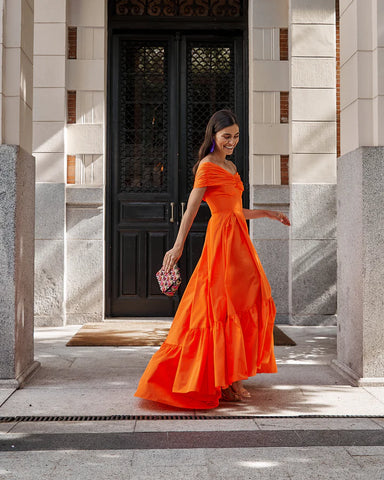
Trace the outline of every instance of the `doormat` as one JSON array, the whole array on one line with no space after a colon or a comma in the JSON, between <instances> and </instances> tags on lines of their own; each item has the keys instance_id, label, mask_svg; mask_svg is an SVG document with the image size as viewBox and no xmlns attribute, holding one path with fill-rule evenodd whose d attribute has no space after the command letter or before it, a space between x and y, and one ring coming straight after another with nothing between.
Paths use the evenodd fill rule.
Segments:
<instances>
[{"instance_id":1,"label":"doormat","mask_svg":"<svg viewBox=\"0 0 384 480\"><path fill-rule=\"evenodd\" d=\"M154 320L125 320L123 321L114 321L94 323L90 323L83 325L73 337L67 342L66 346L160 346L166 338L172 321ZM293 346L297 344L274 324L274 346Z\"/></svg>"}]
</instances>

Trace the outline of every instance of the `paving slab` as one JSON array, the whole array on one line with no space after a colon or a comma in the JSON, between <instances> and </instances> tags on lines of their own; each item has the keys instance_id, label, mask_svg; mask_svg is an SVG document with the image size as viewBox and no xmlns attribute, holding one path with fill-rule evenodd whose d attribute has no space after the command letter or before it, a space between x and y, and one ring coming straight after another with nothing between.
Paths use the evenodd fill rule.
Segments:
<instances>
[{"instance_id":1,"label":"paving slab","mask_svg":"<svg viewBox=\"0 0 384 480\"><path fill-rule=\"evenodd\" d=\"M135 432L150 432L165 431L167 432L176 431L190 432L195 431L237 431L260 430L254 419L233 419L235 420L220 419L212 420L207 420L138 420L136 421ZM381 428L378 425L377 428Z\"/></svg>"},{"instance_id":2,"label":"paving slab","mask_svg":"<svg viewBox=\"0 0 384 480\"><path fill-rule=\"evenodd\" d=\"M317 447L279 448L275 447L249 448L175 449L171 451L151 449L143 450L76 450L46 451L0 452L0 476L6 480L63 480L77 478L83 480L126 479L130 480L145 479L170 479L183 480L187 478L209 480L243 479L280 480L294 479L299 480L383 480L381 464L379 463L384 447Z\"/></svg>"},{"instance_id":3,"label":"paving slab","mask_svg":"<svg viewBox=\"0 0 384 480\"><path fill-rule=\"evenodd\" d=\"M7 433L13 430L13 429L17 424L17 422L10 422L8 423L0 423L0 434L5 433Z\"/></svg>"},{"instance_id":4,"label":"paving slab","mask_svg":"<svg viewBox=\"0 0 384 480\"><path fill-rule=\"evenodd\" d=\"M362 418L287 418L271 418L255 419L255 422L260 429L269 431L274 430L280 431L281 430L359 430L379 430L384 428L384 422L383 425L376 422L376 419Z\"/></svg>"},{"instance_id":5,"label":"paving slab","mask_svg":"<svg viewBox=\"0 0 384 480\"><path fill-rule=\"evenodd\" d=\"M36 452L14 452L11 454L0 454L0 478L8 480L67 480L71 479L92 480L112 479L121 480L121 478L133 479L133 476L125 476L125 472L129 473L131 463L133 456L133 452L128 450L115 452L111 451L106 452L102 451L94 452L88 451L76 452L71 450L56 452L52 451L48 452L34 451Z\"/></svg>"},{"instance_id":6,"label":"paving slab","mask_svg":"<svg viewBox=\"0 0 384 480\"><path fill-rule=\"evenodd\" d=\"M342 386L330 386L308 385L301 387L305 400L306 407L319 414L332 415L379 415L384 416L384 404L382 400L382 395L379 391L377 395L374 395L365 388L360 387Z\"/></svg>"},{"instance_id":7,"label":"paving slab","mask_svg":"<svg viewBox=\"0 0 384 480\"><path fill-rule=\"evenodd\" d=\"M253 449L247 448L239 450L235 449L211 449L206 452L210 473L215 478L224 478L249 479L254 478L288 480L286 479L308 480L350 479L361 472L361 468L343 447L304 447L300 448L263 448ZM232 462L228 462L228 458L232 458Z\"/></svg>"},{"instance_id":8,"label":"paving slab","mask_svg":"<svg viewBox=\"0 0 384 480\"><path fill-rule=\"evenodd\" d=\"M145 411L141 405L141 400L134 396L135 389L125 388L89 388L85 387L81 388L28 388L19 390L4 404L0 408L0 416L76 416L134 415L143 414ZM174 413L180 415L191 415L193 411L174 408L153 402L149 402L151 407L147 410L152 414Z\"/></svg>"},{"instance_id":9,"label":"paving slab","mask_svg":"<svg viewBox=\"0 0 384 480\"><path fill-rule=\"evenodd\" d=\"M41 367L21 389L16 391L4 401L0 408L0 416L33 415L167 415L239 416L279 416L290 417L300 415L384 415L384 387L353 387L331 367L330 363L336 356L336 327L315 327L279 326L298 343L293 347L276 347L278 374L260 374L244 382L252 394L252 399L237 403L223 403L215 410L185 410L133 397L137 384L149 360L158 347L66 347L66 343L80 326L71 325L66 327L49 327L37 328L35 332L35 345L36 359L41 362Z\"/></svg>"},{"instance_id":10,"label":"paving slab","mask_svg":"<svg viewBox=\"0 0 384 480\"><path fill-rule=\"evenodd\" d=\"M47 433L45 434L54 433L102 433L133 432L135 429L136 420L120 420L118 421L72 421L32 422L21 421L13 424L11 431L13 433L30 433L34 434Z\"/></svg>"},{"instance_id":11,"label":"paving slab","mask_svg":"<svg viewBox=\"0 0 384 480\"><path fill-rule=\"evenodd\" d=\"M0 405L2 405L16 390L17 389L11 388L0 388Z\"/></svg>"},{"instance_id":12,"label":"paving slab","mask_svg":"<svg viewBox=\"0 0 384 480\"><path fill-rule=\"evenodd\" d=\"M383 429L373 430L310 430L296 429L294 430L281 430L277 432L272 430L234 431L198 431L120 432L64 432L34 433L28 432L18 433L10 432L0 435L0 451L9 452L29 451L90 450L146 450L150 449L172 451L170 450L205 448L203 449L222 448L274 447L341 446L384 446L384 433Z\"/></svg>"}]
</instances>

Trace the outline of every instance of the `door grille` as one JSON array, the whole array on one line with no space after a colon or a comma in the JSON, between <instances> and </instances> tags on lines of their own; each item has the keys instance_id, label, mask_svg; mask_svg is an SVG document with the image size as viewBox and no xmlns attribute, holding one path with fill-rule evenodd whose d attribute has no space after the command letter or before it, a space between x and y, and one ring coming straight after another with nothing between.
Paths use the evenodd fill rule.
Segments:
<instances>
[{"instance_id":1,"label":"door grille","mask_svg":"<svg viewBox=\"0 0 384 480\"><path fill-rule=\"evenodd\" d=\"M192 168L197 160L199 148L204 139L206 123L214 112L223 109L235 110L235 80L234 57L234 42L225 43L221 42L216 44L191 41L187 43L187 90L186 94L187 112L187 191L191 191L193 184Z\"/></svg>"},{"instance_id":2,"label":"door grille","mask_svg":"<svg viewBox=\"0 0 384 480\"><path fill-rule=\"evenodd\" d=\"M156 44L146 41L138 41L134 42L122 40L120 46L120 73L118 119L119 127L120 187L120 192L141 192L145 193L166 192L167 188L168 104L168 67L167 42L156 41Z\"/></svg>"}]
</instances>

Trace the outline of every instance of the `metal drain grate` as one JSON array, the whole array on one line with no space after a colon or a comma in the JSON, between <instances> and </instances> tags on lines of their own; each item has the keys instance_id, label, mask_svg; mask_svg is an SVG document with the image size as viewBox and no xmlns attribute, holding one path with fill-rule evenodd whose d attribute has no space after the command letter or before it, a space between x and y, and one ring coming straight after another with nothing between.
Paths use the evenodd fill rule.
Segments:
<instances>
[{"instance_id":1,"label":"metal drain grate","mask_svg":"<svg viewBox=\"0 0 384 480\"><path fill-rule=\"evenodd\" d=\"M249 419L268 419L281 418L288 419L293 418L297 419L320 418L384 418L384 415L297 415L293 416L275 415L239 415L235 416L225 415L220 416L190 415L112 415L108 416L16 416L0 417L0 423L29 422L51 422L102 421L140 420L226 420Z\"/></svg>"}]
</instances>

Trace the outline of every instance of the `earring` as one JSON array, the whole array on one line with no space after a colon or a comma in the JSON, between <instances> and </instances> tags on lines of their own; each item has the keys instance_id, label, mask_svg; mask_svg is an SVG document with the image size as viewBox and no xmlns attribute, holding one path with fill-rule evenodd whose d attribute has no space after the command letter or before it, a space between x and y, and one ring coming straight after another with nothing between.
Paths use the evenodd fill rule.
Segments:
<instances>
[{"instance_id":1,"label":"earring","mask_svg":"<svg viewBox=\"0 0 384 480\"><path fill-rule=\"evenodd\" d=\"M212 146L210 150L210 154L211 153L214 151L215 147L215 142L216 141L212 140Z\"/></svg>"}]
</instances>

